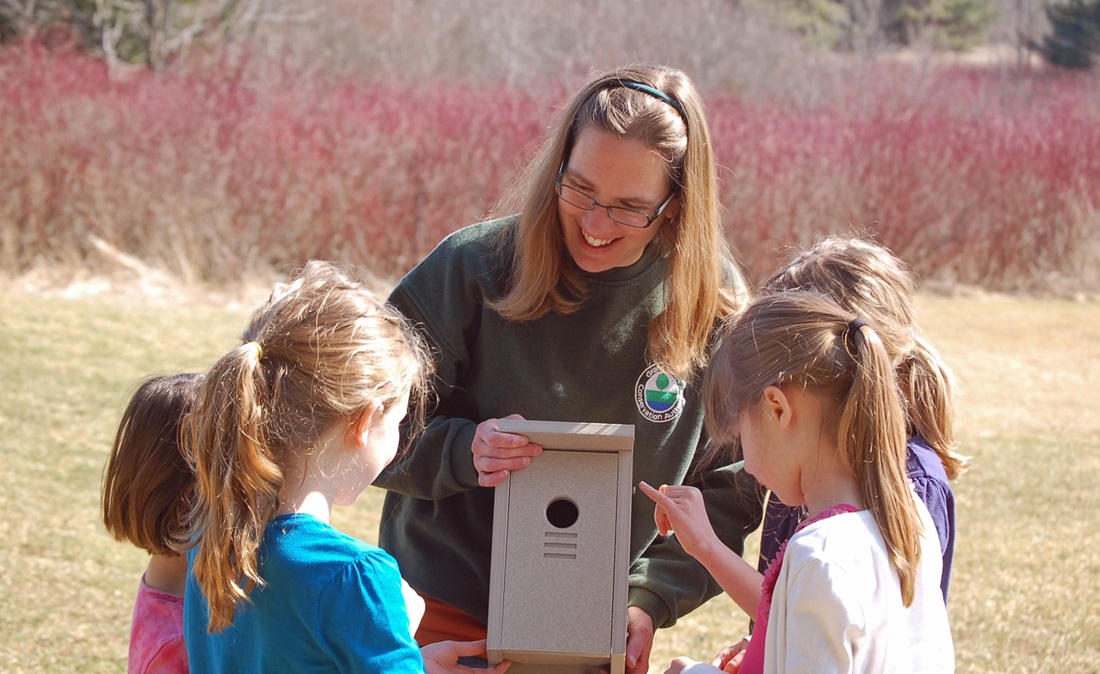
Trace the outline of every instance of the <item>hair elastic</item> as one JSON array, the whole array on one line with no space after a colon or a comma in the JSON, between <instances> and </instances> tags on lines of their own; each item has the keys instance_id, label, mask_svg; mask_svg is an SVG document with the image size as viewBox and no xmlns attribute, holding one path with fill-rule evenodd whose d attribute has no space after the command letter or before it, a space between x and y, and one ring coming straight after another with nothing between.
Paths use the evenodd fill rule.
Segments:
<instances>
[{"instance_id":1,"label":"hair elastic","mask_svg":"<svg viewBox=\"0 0 1100 674\"><path fill-rule=\"evenodd\" d=\"M666 103L677 111L684 122L687 126L687 118L681 104L669 95L660 90L646 84L632 80L616 80L615 83L623 87L628 88L645 93Z\"/></svg>"},{"instance_id":2,"label":"hair elastic","mask_svg":"<svg viewBox=\"0 0 1100 674\"><path fill-rule=\"evenodd\" d=\"M845 334L845 345L848 352L854 354L856 350L855 335L861 328L869 324L868 321L861 317L856 317L849 322Z\"/></svg>"},{"instance_id":3,"label":"hair elastic","mask_svg":"<svg viewBox=\"0 0 1100 674\"><path fill-rule=\"evenodd\" d=\"M263 349L261 345L256 341L254 340L247 343L246 345L254 346L256 354L257 361L261 361L263 357Z\"/></svg>"}]
</instances>

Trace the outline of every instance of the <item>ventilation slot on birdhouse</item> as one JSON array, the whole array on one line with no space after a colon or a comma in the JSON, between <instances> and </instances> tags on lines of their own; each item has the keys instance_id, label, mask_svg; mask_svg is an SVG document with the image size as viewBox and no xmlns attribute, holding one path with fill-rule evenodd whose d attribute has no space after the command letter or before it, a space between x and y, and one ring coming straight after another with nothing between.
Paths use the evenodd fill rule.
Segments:
<instances>
[{"instance_id":1,"label":"ventilation slot on birdhouse","mask_svg":"<svg viewBox=\"0 0 1100 674\"><path fill-rule=\"evenodd\" d=\"M554 532L546 532L546 539L544 543L544 558L559 559L566 559L575 560L577 547L577 534L573 533Z\"/></svg>"}]
</instances>

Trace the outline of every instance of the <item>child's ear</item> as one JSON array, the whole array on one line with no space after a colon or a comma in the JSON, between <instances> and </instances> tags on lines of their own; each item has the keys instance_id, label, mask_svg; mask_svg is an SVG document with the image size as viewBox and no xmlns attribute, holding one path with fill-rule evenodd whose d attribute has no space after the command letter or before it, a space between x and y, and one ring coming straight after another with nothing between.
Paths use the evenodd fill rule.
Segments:
<instances>
[{"instance_id":1,"label":"child's ear","mask_svg":"<svg viewBox=\"0 0 1100 674\"><path fill-rule=\"evenodd\" d=\"M762 395L762 402L765 418L778 424L780 429L785 429L791 424L793 416L793 410L790 399L779 386L773 385L766 387Z\"/></svg>"},{"instance_id":2,"label":"child's ear","mask_svg":"<svg viewBox=\"0 0 1100 674\"><path fill-rule=\"evenodd\" d=\"M348 438L354 446L363 447L366 445L370 430L376 421L381 415L383 407L381 401L375 399L360 413L356 416L354 416L348 432Z\"/></svg>"}]
</instances>

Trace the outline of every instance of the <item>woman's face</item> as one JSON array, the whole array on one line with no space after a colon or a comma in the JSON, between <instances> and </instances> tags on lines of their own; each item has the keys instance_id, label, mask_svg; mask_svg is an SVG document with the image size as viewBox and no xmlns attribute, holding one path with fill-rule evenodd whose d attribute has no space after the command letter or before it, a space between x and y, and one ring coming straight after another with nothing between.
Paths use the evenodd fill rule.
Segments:
<instances>
[{"instance_id":1,"label":"woman's face","mask_svg":"<svg viewBox=\"0 0 1100 674\"><path fill-rule=\"evenodd\" d=\"M604 130L587 127L579 132L563 172L562 183L598 201L600 205L629 208L652 215L667 198L672 189L663 159L642 141L622 138ZM672 199L661 216L645 229L620 224L611 219L606 208L599 205L587 212L558 198L558 213L565 245L575 263L586 272L594 273L631 265L639 260L645 248L654 238L661 227L679 212L679 195Z\"/></svg>"}]
</instances>

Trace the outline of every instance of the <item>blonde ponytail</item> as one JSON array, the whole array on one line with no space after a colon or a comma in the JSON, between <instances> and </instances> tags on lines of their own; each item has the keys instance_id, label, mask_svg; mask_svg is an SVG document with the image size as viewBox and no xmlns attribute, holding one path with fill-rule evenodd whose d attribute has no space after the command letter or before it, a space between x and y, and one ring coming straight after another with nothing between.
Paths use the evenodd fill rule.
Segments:
<instances>
[{"instance_id":1,"label":"blonde ponytail","mask_svg":"<svg viewBox=\"0 0 1100 674\"><path fill-rule=\"evenodd\" d=\"M914 347L904 354L898 369L901 387L907 403L911 431L921 436L938 455L949 480L955 480L968 469L969 459L957 452L954 431L955 402L954 393L956 386L955 377L929 342L920 336L914 336Z\"/></svg>"},{"instance_id":2,"label":"blonde ponytail","mask_svg":"<svg viewBox=\"0 0 1100 674\"><path fill-rule=\"evenodd\" d=\"M262 350L256 342L250 342L235 349L215 363L206 379L215 385L202 388L189 425L188 446L202 449L191 453L197 479L197 503L192 519L194 530L201 532L193 572L208 602L210 616L209 631L219 631L232 623L237 604L245 600L254 586L264 584L258 570L257 553L266 524L276 511L284 474L266 444L263 423L267 384L260 360Z\"/></svg>"},{"instance_id":3,"label":"blonde ponytail","mask_svg":"<svg viewBox=\"0 0 1100 674\"><path fill-rule=\"evenodd\" d=\"M906 473L906 419L892 361L882 341L870 326L855 318L844 333L844 348L853 363L851 385L840 410L838 430L839 450L849 461L861 490L865 505L869 508L884 538L891 561L899 576L904 606L909 606L913 600L917 568L921 556L920 519Z\"/></svg>"}]
</instances>

